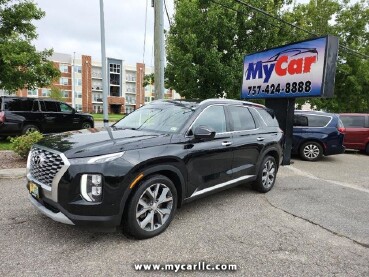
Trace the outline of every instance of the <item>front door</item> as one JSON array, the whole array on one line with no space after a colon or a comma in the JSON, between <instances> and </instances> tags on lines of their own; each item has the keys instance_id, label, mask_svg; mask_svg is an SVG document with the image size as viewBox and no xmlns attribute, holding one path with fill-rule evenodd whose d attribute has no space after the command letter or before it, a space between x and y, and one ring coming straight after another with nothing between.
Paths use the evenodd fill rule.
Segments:
<instances>
[{"instance_id":1,"label":"front door","mask_svg":"<svg viewBox=\"0 0 369 277\"><path fill-rule=\"evenodd\" d=\"M206 108L198 117L194 122L189 132L189 137L184 146L188 151L186 158L187 162L188 178L188 186L187 197L195 196L216 188L230 180L232 172L231 170L233 157L232 148L232 140L231 133L227 132L228 129L226 117L223 105L214 105ZM192 135L196 127L201 125L208 127L216 131L215 139L210 140L195 140Z\"/></svg>"}]
</instances>

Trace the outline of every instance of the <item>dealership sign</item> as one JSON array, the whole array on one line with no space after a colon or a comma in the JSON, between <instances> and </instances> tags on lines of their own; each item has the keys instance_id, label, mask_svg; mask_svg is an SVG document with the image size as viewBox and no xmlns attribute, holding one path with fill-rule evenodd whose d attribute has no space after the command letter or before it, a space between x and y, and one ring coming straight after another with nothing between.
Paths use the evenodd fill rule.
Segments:
<instances>
[{"instance_id":1,"label":"dealership sign","mask_svg":"<svg viewBox=\"0 0 369 277\"><path fill-rule=\"evenodd\" d=\"M308 97L333 97L334 83L336 64L338 49L338 38L331 36L327 36L283 46L252 54L245 56L244 61L243 78L241 98L285 98Z\"/></svg>"}]
</instances>

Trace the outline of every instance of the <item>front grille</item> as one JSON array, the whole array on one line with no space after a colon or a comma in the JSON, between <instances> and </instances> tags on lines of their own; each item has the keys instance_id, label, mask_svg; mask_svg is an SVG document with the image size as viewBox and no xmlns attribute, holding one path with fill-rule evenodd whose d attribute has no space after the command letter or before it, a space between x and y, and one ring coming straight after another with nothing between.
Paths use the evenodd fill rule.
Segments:
<instances>
[{"instance_id":1,"label":"front grille","mask_svg":"<svg viewBox=\"0 0 369 277\"><path fill-rule=\"evenodd\" d=\"M64 165L64 163L60 155L40 148L35 147L31 150L30 165L30 173L33 178L44 185L51 187L53 180L56 175Z\"/></svg>"}]
</instances>

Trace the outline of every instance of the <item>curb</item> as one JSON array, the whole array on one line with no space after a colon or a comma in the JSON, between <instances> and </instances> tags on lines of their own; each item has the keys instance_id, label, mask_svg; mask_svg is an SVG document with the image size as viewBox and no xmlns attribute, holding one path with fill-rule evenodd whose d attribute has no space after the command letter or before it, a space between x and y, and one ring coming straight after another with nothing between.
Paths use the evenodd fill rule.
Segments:
<instances>
[{"instance_id":1,"label":"curb","mask_svg":"<svg viewBox=\"0 0 369 277\"><path fill-rule=\"evenodd\" d=\"M26 177L26 168L16 168L12 169L0 169L0 179L17 179Z\"/></svg>"}]
</instances>

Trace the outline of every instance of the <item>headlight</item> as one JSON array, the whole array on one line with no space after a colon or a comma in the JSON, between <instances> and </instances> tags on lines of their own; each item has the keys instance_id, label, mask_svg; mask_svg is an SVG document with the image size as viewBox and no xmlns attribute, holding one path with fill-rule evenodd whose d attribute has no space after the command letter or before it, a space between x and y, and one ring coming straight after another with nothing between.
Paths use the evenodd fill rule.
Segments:
<instances>
[{"instance_id":1,"label":"headlight","mask_svg":"<svg viewBox=\"0 0 369 277\"><path fill-rule=\"evenodd\" d=\"M97 164L112 161L118 158L122 157L125 152L120 152L116 153L105 155L98 156L85 158L79 158L71 159L69 160L71 164Z\"/></svg>"},{"instance_id":2,"label":"headlight","mask_svg":"<svg viewBox=\"0 0 369 277\"><path fill-rule=\"evenodd\" d=\"M103 186L102 180L102 176L99 174L83 174L81 178L81 185L80 183L81 189L81 193L84 199L89 202L101 202L102 200L102 184Z\"/></svg>"}]
</instances>

